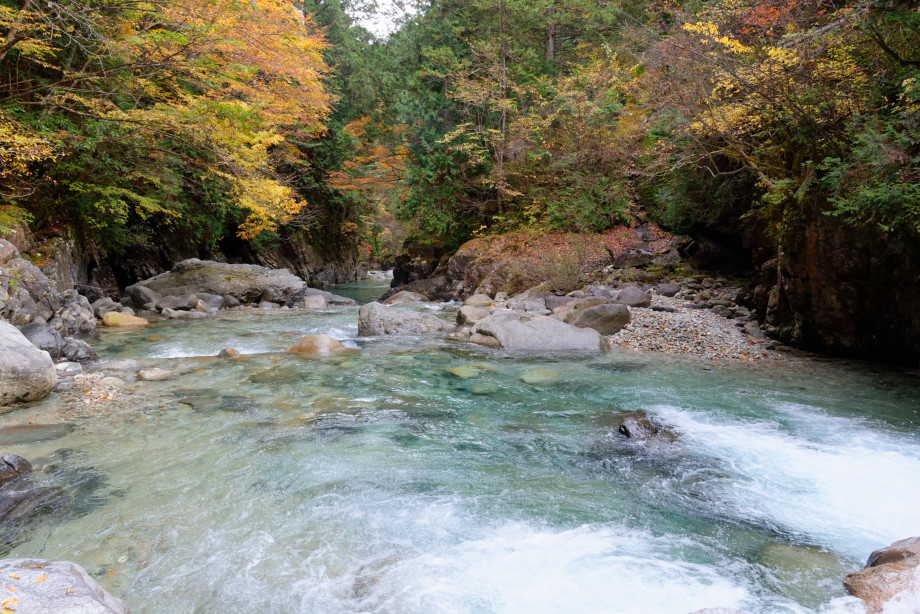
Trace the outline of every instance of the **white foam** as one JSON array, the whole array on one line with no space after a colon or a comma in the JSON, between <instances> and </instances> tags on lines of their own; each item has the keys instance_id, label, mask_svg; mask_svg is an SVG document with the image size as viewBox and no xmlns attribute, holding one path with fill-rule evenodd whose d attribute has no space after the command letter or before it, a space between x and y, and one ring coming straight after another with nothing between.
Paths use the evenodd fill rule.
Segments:
<instances>
[{"instance_id":1,"label":"white foam","mask_svg":"<svg viewBox=\"0 0 920 614\"><path fill-rule=\"evenodd\" d=\"M774 422L730 422L723 416L716 417L668 406L656 406L651 411L678 428L692 452L716 458L733 473L727 486L721 480L714 498L754 520L767 520L801 536L861 560L872 550L904 537L920 534L920 447L912 440L888 433L873 431L861 420L816 415L805 408L807 429L791 431ZM786 406L781 409L787 414L796 412L794 408Z\"/></svg>"},{"instance_id":2,"label":"white foam","mask_svg":"<svg viewBox=\"0 0 920 614\"><path fill-rule=\"evenodd\" d=\"M605 526L587 526L560 532L541 531L525 525L515 524L497 528L490 534L398 563L385 571L375 589L381 611L442 612L463 612L486 611L514 614L556 613L569 611L596 612L682 614L709 606L741 607L749 596L747 588L717 571L717 567L680 561L680 537L656 538L642 532L625 532Z\"/></svg>"}]
</instances>

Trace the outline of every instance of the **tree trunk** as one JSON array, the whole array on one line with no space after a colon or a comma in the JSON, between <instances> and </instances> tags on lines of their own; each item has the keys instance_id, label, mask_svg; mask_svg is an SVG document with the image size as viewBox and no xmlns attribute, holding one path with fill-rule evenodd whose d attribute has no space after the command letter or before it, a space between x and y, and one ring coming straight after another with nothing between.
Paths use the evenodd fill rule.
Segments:
<instances>
[{"instance_id":1,"label":"tree trunk","mask_svg":"<svg viewBox=\"0 0 920 614\"><path fill-rule=\"evenodd\" d=\"M547 9L547 22L546 33L545 58L547 62L553 62L555 59L555 49L556 25L553 20L554 12L554 8L551 1Z\"/></svg>"}]
</instances>

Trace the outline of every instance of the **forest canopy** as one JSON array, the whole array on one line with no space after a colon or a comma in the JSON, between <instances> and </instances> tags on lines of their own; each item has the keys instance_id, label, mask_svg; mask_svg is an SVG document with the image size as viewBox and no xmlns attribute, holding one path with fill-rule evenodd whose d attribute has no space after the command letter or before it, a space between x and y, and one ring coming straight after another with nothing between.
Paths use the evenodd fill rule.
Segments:
<instances>
[{"instance_id":1,"label":"forest canopy","mask_svg":"<svg viewBox=\"0 0 920 614\"><path fill-rule=\"evenodd\" d=\"M915 1L712 0L707 2L558 0L433 0L417 3L386 39L377 38L349 17L369 7L339 0L224 2L201 0L139 3L1 0L0 97L1 185L5 216L23 211L36 220L66 222L109 248L144 239L146 220L185 227L197 241L214 241L230 227L247 239L263 236L292 221L361 242L367 257L383 256L394 216L415 235L453 247L477 233L536 228L589 232L610 229L641 207L674 231L732 233L746 226L780 243L796 235L807 217L818 213L882 233L920 234L920 9Z\"/></svg>"}]
</instances>

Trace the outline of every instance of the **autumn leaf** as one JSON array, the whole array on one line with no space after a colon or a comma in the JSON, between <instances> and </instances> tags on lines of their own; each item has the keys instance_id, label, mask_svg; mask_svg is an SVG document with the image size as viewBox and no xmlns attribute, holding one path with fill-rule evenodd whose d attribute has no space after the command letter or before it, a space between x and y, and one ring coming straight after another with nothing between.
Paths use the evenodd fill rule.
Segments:
<instances>
[{"instance_id":1,"label":"autumn leaf","mask_svg":"<svg viewBox=\"0 0 920 614\"><path fill-rule=\"evenodd\" d=\"M47 579L47 574L43 574L37 578L34 582L34 583L38 583L43 581Z\"/></svg>"}]
</instances>

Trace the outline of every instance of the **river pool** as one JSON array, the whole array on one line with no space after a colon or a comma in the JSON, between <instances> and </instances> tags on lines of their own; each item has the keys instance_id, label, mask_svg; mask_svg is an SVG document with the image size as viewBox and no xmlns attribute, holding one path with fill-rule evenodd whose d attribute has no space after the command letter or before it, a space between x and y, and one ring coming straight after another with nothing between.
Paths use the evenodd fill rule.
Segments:
<instances>
[{"instance_id":1,"label":"river pool","mask_svg":"<svg viewBox=\"0 0 920 614\"><path fill-rule=\"evenodd\" d=\"M920 533L920 380L917 373L823 359L721 363L617 350L602 356L513 354L441 339L357 338L356 307L316 312L228 313L201 321L161 321L141 330L102 330L94 345L103 361L129 358L183 374L167 381L134 383L129 404L80 421L72 431L57 438L3 446L45 468L34 481L64 488L71 495L63 506L11 539L5 557L69 558L85 567L107 590L126 600L135 614L260 612L513 613L597 612L686 614L702 607L725 606L755 612L863 612L841 587L842 576L860 567L871 550ZM641 410L679 433L673 444L632 444L616 433L618 413ZM283 349L305 333L329 333L354 351L319 360L285 355ZM60 399L54 395L42 403L0 416L0 425L22 420L24 412L51 412ZM387 282L370 282L341 290L368 301ZM214 358L224 346L249 354L243 361ZM445 370L466 365L464 380Z\"/></svg>"}]
</instances>

